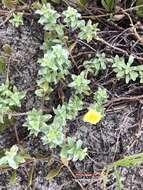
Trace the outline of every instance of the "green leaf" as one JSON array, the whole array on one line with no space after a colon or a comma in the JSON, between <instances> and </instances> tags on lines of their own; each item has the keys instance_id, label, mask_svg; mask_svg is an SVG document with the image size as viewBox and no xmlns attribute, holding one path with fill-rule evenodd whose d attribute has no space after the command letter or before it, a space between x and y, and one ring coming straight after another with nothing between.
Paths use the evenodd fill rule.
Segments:
<instances>
[{"instance_id":1,"label":"green leaf","mask_svg":"<svg viewBox=\"0 0 143 190\"><path fill-rule=\"evenodd\" d=\"M135 81L137 79L138 75L138 73L134 71L132 71L131 73L130 71L130 76L133 81Z\"/></svg>"},{"instance_id":2,"label":"green leaf","mask_svg":"<svg viewBox=\"0 0 143 190\"><path fill-rule=\"evenodd\" d=\"M97 53L95 58L93 58L89 60L84 61L83 64L86 70L87 70L93 74L94 76L98 75L99 72L106 69L107 60L104 53L100 54L102 53Z\"/></svg>"},{"instance_id":3,"label":"green leaf","mask_svg":"<svg viewBox=\"0 0 143 190\"><path fill-rule=\"evenodd\" d=\"M62 146L62 149L60 154L62 159L64 158L68 160L74 160L72 161L82 160L84 159L87 153L87 148L82 149L82 141L80 140L76 140L75 138L69 137L67 139L67 143Z\"/></svg>"},{"instance_id":4,"label":"green leaf","mask_svg":"<svg viewBox=\"0 0 143 190\"><path fill-rule=\"evenodd\" d=\"M0 165L7 165L7 158L4 156L0 158Z\"/></svg>"},{"instance_id":5,"label":"green leaf","mask_svg":"<svg viewBox=\"0 0 143 190\"><path fill-rule=\"evenodd\" d=\"M104 88L99 87L98 89L94 94L94 99L96 102L97 103L99 104L97 105L102 105L107 101L108 97L107 90Z\"/></svg>"},{"instance_id":6,"label":"green leaf","mask_svg":"<svg viewBox=\"0 0 143 190\"><path fill-rule=\"evenodd\" d=\"M134 61L134 57L131 55L130 54L127 65L131 66Z\"/></svg>"},{"instance_id":7,"label":"green leaf","mask_svg":"<svg viewBox=\"0 0 143 190\"><path fill-rule=\"evenodd\" d=\"M9 21L13 26L17 28L22 25L24 25L23 20L23 13L21 12L16 12L18 13L13 13L13 16L12 17Z\"/></svg>"},{"instance_id":8,"label":"green leaf","mask_svg":"<svg viewBox=\"0 0 143 190\"><path fill-rule=\"evenodd\" d=\"M13 170L12 174L10 178L9 183L12 185L16 184L17 176L16 170Z\"/></svg>"},{"instance_id":9,"label":"green leaf","mask_svg":"<svg viewBox=\"0 0 143 190\"><path fill-rule=\"evenodd\" d=\"M122 71L118 71L118 73L116 75L118 79L119 79L123 78L125 74L123 69Z\"/></svg>"},{"instance_id":10,"label":"green leaf","mask_svg":"<svg viewBox=\"0 0 143 190\"><path fill-rule=\"evenodd\" d=\"M41 0L42 5L43 4L45 4L49 1L47 0Z\"/></svg>"},{"instance_id":11,"label":"green leaf","mask_svg":"<svg viewBox=\"0 0 143 190\"><path fill-rule=\"evenodd\" d=\"M113 11L115 7L116 3L116 0L101 0L101 2L104 8L108 11Z\"/></svg>"},{"instance_id":12,"label":"green leaf","mask_svg":"<svg viewBox=\"0 0 143 190\"><path fill-rule=\"evenodd\" d=\"M5 153L5 157L4 155L1 159L0 157L0 165L9 165L11 168L16 169L19 167L19 164L24 162L25 161L23 157L18 153L18 149L17 145L13 145L10 149L8 152L8 149Z\"/></svg>"},{"instance_id":13,"label":"green leaf","mask_svg":"<svg viewBox=\"0 0 143 190\"><path fill-rule=\"evenodd\" d=\"M32 6L31 4L32 9L37 10L41 8L42 6L42 5L38 0L34 2L33 1Z\"/></svg>"},{"instance_id":14,"label":"green leaf","mask_svg":"<svg viewBox=\"0 0 143 190\"><path fill-rule=\"evenodd\" d=\"M65 16L64 21L69 28L70 26L73 30L78 28L79 26L79 22L80 24L79 18L81 18L81 14L78 13L77 10L69 6L67 9L68 10L63 11L63 15Z\"/></svg>"},{"instance_id":15,"label":"green leaf","mask_svg":"<svg viewBox=\"0 0 143 190\"><path fill-rule=\"evenodd\" d=\"M143 17L143 6L138 8L137 7L136 14L137 12L137 16L142 17ZM136 0L136 6L138 6L143 5L143 1L141 0Z\"/></svg>"},{"instance_id":16,"label":"green leaf","mask_svg":"<svg viewBox=\"0 0 143 190\"><path fill-rule=\"evenodd\" d=\"M143 163L143 153L137 153L139 154L130 155L132 156L127 156L124 158L117 161L112 164L111 165L111 166L120 167L120 166L125 167L129 167L136 166L142 163Z\"/></svg>"},{"instance_id":17,"label":"green leaf","mask_svg":"<svg viewBox=\"0 0 143 190\"><path fill-rule=\"evenodd\" d=\"M79 0L80 4L83 6L85 6L87 2L87 0Z\"/></svg>"},{"instance_id":18,"label":"green leaf","mask_svg":"<svg viewBox=\"0 0 143 190\"><path fill-rule=\"evenodd\" d=\"M97 36L97 32L99 31L98 24L99 23L94 24L93 25L91 20L87 20L89 21L85 24L84 20L82 23L79 27L80 27L80 31L78 35L79 38L83 40L85 40L89 43L91 40L95 38L96 40Z\"/></svg>"},{"instance_id":19,"label":"green leaf","mask_svg":"<svg viewBox=\"0 0 143 190\"><path fill-rule=\"evenodd\" d=\"M51 180L58 175L59 175L60 172L62 167L64 166L60 166L60 167L50 170L46 178L47 180Z\"/></svg>"},{"instance_id":20,"label":"green leaf","mask_svg":"<svg viewBox=\"0 0 143 190\"><path fill-rule=\"evenodd\" d=\"M116 190L122 190L121 176L121 175L117 168L115 167L114 166L114 170L116 178Z\"/></svg>"},{"instance_id":21,"label":"green leaf","mask_svg":"<svg viewBox=\"0 0 143 190\"><path fill-rule=\"evenodd\" d=\"M83 71L78 75L74 75L73 73L72 78L73 80L68 86L74 89L75 89L77 95L78 94L87 94L88 92L89 90L90 92L90 88L89 86L90 80L87 80L85 77L85 71Z\"/></svg>"},{"instance_id":22,"label":"green leaf","mask_svg":"<svg viewBox=\"0 0 143 190\"><path fill-rule=\"evenodd\" d=\"M60 4L61 0L51 0L53 3Z\"/></svg>"},{"instance_id":23,"label":"green leaf","mask_svg":"<svg viewBox=\"0 0 143 190\"><path fill-rule=\"evenodd\" d=\"M6 69L6 61L4 57L2 56L0 56L0 73L3 73Z\"/></svg>"},{"instance_id":24,"label":"green leaf","mask_svg":"<svg viewBox=\"0 0 143 190\"><path fill-rule=\"evenodd\" d=\"M23 125L23 126L28 128L29 131L30 129L30 134L35 134L33 135L37 136L39 132L43 132L41 131L46 128L47 130L48 126L46 122L50 119L51 119L52 116L49 114L43 114L42 110L39 110L39 111L34 108L33 109L33 110L28 112L28 117L27 115L26 121Z\"/></svg>"}]
</instances>

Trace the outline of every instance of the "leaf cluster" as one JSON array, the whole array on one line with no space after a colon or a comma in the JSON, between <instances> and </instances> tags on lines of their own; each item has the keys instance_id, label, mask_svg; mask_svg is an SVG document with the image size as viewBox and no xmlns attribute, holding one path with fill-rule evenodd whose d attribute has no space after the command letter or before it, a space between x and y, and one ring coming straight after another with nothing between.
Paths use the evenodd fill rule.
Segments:
<instances>
[{"instance_id":1,"label":"leaf cluster","mask_svg":"<svg viewBox=\"0 0 143 190\"><path fill-rule=\"evenodd\" d=\"M139 77L141 79L140 82L141 83L143 82L142 78L143 72L143 66L141 65L137 66L133 66L134 61L134 57L132 56L130 56L127 63L126 63L124 58L123 57L119 57L117 54L114 59L113 57L112 63L113 62L112 68L113 66L113 70L116 74L116 77L119 79L125 78L126 83L129 83L129 81L137 81L135 80Z\"/></svg>"},{"instance_id":2,"label":"leaf cluster","mask_svg":"<svg viewBox=\"0 0 143 190\"><path fill-rule=\"evenodd\" d=\"M41 76L41 78L38 82L38 84L40 88L41 89L37 91L37 95L42 96L44 92L51 92L52 90L50 84L57 84L60 80L65 78L65 76L69 73L68 70L70 67L70 62L68 59L69 53L66 48L59 44L52 46L51 49L48 49L43 58L39 59L38 62L39 63L41 67L39 71L39 76Z\"/></svg>"},{"instance_id":3,"label":"leaf cluster","mask_svg":"<svg viewBox=\"0 0 143 190\"><path fill-rule=\"evenodd\" d=\"M7 165L14 169L16 169L20 166L18 165L25 162L24 156L22 155L18 152L19 150L17 146L18 145L14 145L10 148L9 152L8 149L5 153L5 157L4 155L1 159L0 157L0 165L2 165L7 166Z\"/></svg>"},{"instance_id":4,"label":"leaf cluster","mask_svg":"<svg viewBox=\"0 0 143 190\"><path fill-rule=\"evenodd\" d=\"M102 114L103 116L104 114L104 103L107 101L108 97L107 90L104 88L99 87L98 89L94 94L94 104L91 105L91 108L96 110L98 112Z\"/></svg>"},{"instance_id":5,"label":"leaf cluster","mask_svg":"<svg viewBox=\"0 0 143 190\"><path fill-rule=\"evenodd\" d=\"M22 125L25 127L27 127L30 132L30 136L31 135L35 134L33 135L37 136L39 132L41 132L43 128L47 128L47 126L48 128L47 123L52 116L49 114L43 114L43 113L40 109L39 111L33 108L33 110L28 112L27 115L26 122Z\"/></svg>"},{"instance_id":6,"label":"leaf cluster","mask_svg":"<svg viewBox=\"0 0 143 190\"><path fill-rule=\"evenodd\" d=\"M108 98L107 90L104 88L99 87L98 89L94 94L94 99L98 104L103 105L105 102L106 104L106 102Z\"/></svg>"},{"instance_id":7,"label":"leaf cluster","mask_svg":"<svg viewBox=\"0 0 143 190\"><path fill-rule=\"evenodd\" d=\"M69 99L69 103L66 103L66 102L62 105L58 105L58 106L55 110L54 108L54 113L55 115L52 124L49 125L49 129L47 128L48 130L45 129L45 134L43 138L44 145L47 141L47 145L48 143L50 147L57 147L55 146L59 145L63 146L64 140L64 135L63 130L66 125L68 119L69 120L76 119L74 118L78 115L78 111L82 109L83 102L82 101L79 97L75 95Z\"/></svg>"},{"instance_id":8,"label":"leaf cluster","mask_svg":"<svg viewBox=\"0 0 143 190\"><path fill-rule=\"evenodd\" d=\"M9 22L15 27L18 28L20 26L24 25L23 20L23 13L19 12L15 13L13 13L13 15Z\"/></svg>"},{"instance_id":9,"label":"leaf cluster","mask_svg":"<svg viewBox=\"0 0 143 190\"><path fill-rule=\"evenodd\" d=\"M87 40L85 41L90 42L93 38L97 38L97 32L99 31L98 24L99 23L94 24L93 25L91 20L88 20L87 24L84 20L81 20L81 16L77 11L76 9L69 7L68 8L68 9L64 11L63 12L64 17L65 15L64 21L68 27L72 28L73 30L77 29L81 30L80 31L78 35L79 38L83 40Z\"/></svg>"},{"instance_id":10,"label":"leaf cluster","mask_svg":"<svg viewBox=\"0 0 143 190\"><path fill-rule=\"evenodd\" d=\"M78 35L79 38L83 40L86 40L89 44L90 40L91 42L93 38L97 38L97 32L99 31L98 24L99 23L94 24L93 25L91 20L90 19L87 23L83 22L81 23L80 27L80 31Z\"/></svg>"},{"instance_id":11,"label":"leaf cluster","mask_svg":"<svg viewBox=\"0 0 143 190\"><path fill-rule=\"evenodd\" d=\"M62 146L61 155L62 158L69 160L77 161L78 160L83 160L85 157L87 153L87 148L82 149L82 142L81 140L77 140L74 138L68 137L67 139L67 143Z\"/></svg>"},{"instance_id":12,"label":"leaf cluster","mask_svg":"<svg viewBox=\"0 0 143 190\"><path fill-rule=\"evenodd\" d=\"M38 11L37 9L35 13L40 15L40 18L38 22L42 25L44 25L44 30L47 31L53 32L53 31L57 33L59 36L63 36L64 33L62 24L58 24L57 21L57 19L61 16L57 13L58 12L54 10L48 2L47 4L43 4L41 8Z\"/></svg>"},{"instance_id":13,"label":"leaf cluster","mask_svg":"<svg viewBox=\"0 0 143 190\"><path fill-rule=\"evenodd\" d=\"M20 101L24 98L25 94L24 92L19 92L15 86L11 87L7 81L4 85L4 83L0 85L0 114L1 112L0 117L0 122L2 123L4 122L3 119L5 113L9 112L12 108L16 107L20 107L21 106L21 102Z\"/></svg>"},{"instance_id":14,"label":"leaf cluster","mask_svg":"<svg viewBox=\"0 0 143 190\"><path fill-rule=\"evenodd\" d=\"M48 3L46 4L42 4L44 5L40 8L42 9L37 10L35 13L40 15L40 18L38 22L42 25L44 25L44 30L49 30L47 31L55 30L55 26L57 22L57 20L60 16L52 7L51 9L51 5Z\"/></svg>"},{"instance_id":15,"label":"leaf cluster","mask_svg":"<svg viewBox=\"0 0 143 190\"><path fill-rule=\"evenodd\" d=\"M105 56L105 53L97 53L95 57L89 60L84 61L83 64L84 68L95 76L96 76L100 73L99 72L106 69L107 59Z\"/></svg>"},{"instance_id":16,"label":"leaf cluster","mask_svg":"<svg viewBox=\"0 0 143 190\"><path fill-rule=\"evenodd\" d=\"M81 18L81 14L80 13L79 14L77 10L71 7L68 7L67 10L66 9L63 13L64 18L65 16L64 21L65 22L67 27L71 27L72 29L76 29L80 26L80 22L79 19Z\"/></svg>"},{"instance_id":17,"label":"leaf cluster","mask_svg":"<svg viewBox=\"0 0 143 190\"><path fill-rule=\"evenodd\" d=\"M87 80L85 77L85 71L83 71L78 75L74 75L74 74L71 76L73 81L68 85L70 87L74 89L75 89L75 93L80 95L83 94L88 94L88 93L90 89L89 84L90 84L90 80Z\"/></svg>"}]
</instances>

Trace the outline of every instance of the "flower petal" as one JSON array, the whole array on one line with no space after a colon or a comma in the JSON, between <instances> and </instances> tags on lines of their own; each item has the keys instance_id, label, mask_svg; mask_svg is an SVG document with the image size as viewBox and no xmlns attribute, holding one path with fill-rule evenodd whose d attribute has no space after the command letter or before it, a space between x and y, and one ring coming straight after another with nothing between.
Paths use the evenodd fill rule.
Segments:
<instances>
[{"instance_id":1,"label":"flower petal","mask_svg":"<svg viewBox=\"0 0 143 190\"><path fill-rule=\"evenodd\" d=\"M96 111L96 110L91 109L84 115L83 120L84 122L88 122L92 124L96 124L100 121L102 117L101 113Z\"/></svg>"}]
</instances>

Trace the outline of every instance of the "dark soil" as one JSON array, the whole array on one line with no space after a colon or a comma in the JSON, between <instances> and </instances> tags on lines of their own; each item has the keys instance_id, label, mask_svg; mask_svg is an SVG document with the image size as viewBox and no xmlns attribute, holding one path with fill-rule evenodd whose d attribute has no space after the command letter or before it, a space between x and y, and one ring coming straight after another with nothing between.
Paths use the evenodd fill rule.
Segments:
<instances>
[{"instance_id":1,"label":"dark soil","mask_svg":"<svg viewBox=\"0 0 143 190\"><path fill-rule=\"evenodd\" d=\"M45 178L50 170L60 166L57 150L55 150L56 159L51 165L46 161L42 160L36 161L34 165L31 163L27 163L18 168L16 184L10 184L9 179L12 174L12 170L10 169L0 171L0 190L72 190L80 190L81 188L77 182L77 180L84 186L86 190L103 190L103 184L100 177L102 169L109 164L117 160L122 158L126 155L143 152L143 140L142 117L143 113L142 104L142 100L134 98L142 94L143 87L137 83L126 85L124 81L116 81L115 76L110 73L110 67L106 72L102 74L97 80L93 79L92 88L95 89L99 86L103 86L107 88L110 95L109 102L105 105L106 109L106 117L96 126L85 123L82 120L82 113L80 113L78 118L74 121L68 123L67 132L82 139L84 146L88 148L88 152L90 156L81 162L70 163L70 167L76 177L75 179L66 167L63 167L59 175L50 181L46 180ZM13 27L7 23L0 27L0 47L6 43L10 44L13 50L10 66L9 76L12 83L16 85L18 89L27 91L26 98L23 100L20 112L25 112L31 110L33 107L38 108L42 105L40 101L34 94L34 90L36 89L36 83L38 68L37 60L42 54L40 49L43 39L43 31L36 21L29 17L25 19L25 24L18 29ZM18 116L16 119L16 123L12 125L0 134L0 149L11 147L13 144L17 144L14 128L16 127L21 145L26 148L31 155L36 157L40 155L47 157L51 155L51 151L48 146L43 146L39 136L37 137L28 136L28 131L21 126L25 120L25 116ZM127 51L136 54L139 58L139 62L142 63L141 56L142 58L143 47L140 43L136 43L136 40L131 32L125 32L125 28L129 28L129 23L123 25L125 19L122 20L116 25L106 19L100 19L100 24L103 29L101 35L109 42ZM124 190L143 190L143 166L141 165L134 168L120 168L122 181ZM79 65L89 55L90 57L95 56L96 52L86 45L79 42L73 56ZM107 47L103 44L98 44L94 42L89 45L100 52L106 52L109 57L117 53L122 56L122 52ZM111 173L111 176L109 177L106 189L111 190L116 189L116 182L114 174ZM29 187L28 185L29 181L28 176L33 166L34 168L34 173L32 183ZM89 5L88 11L94 15L99 14L98 9L93 9L91 5ZM5 74L0 77L0 83L5 82ZM90 98L85 101L90 103ZM45 109L47 108L45 104Z\"/></svg>"}]
</instances>

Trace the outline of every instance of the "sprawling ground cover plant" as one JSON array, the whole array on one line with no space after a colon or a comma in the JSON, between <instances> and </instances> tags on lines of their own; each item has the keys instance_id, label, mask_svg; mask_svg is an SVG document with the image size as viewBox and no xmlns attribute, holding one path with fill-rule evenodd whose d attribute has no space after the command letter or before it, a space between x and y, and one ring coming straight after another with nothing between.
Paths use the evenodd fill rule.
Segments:
<instances>
[{"instance_id":1,"label":"sprawling ground cover plant","mask_svg":"<svg viewBox=\"0 0 143 190\"><path fill-rule=\"evenodd\" d=\"M132 80L134 81L138 78L140 78L140 82L143 82L143 69L142 65L136 66L134 63L134 58L130 55L128 62L122 57L116 56L109 59L105 54L98 52L94 58L83 61L82 70L80 73L72 74L72 62L70 58L70 42L69 37L66 32L67 28L78 33L77 35L80 40L85 40L87 43L93 40L102 40L97 32L101 30L98 27L98 23L92 24L92 20L85 21L81 19L81 15L76 9L69 7L60 14L49 4L44 4L40 9L36 11L36 14L40 15L39 22L43 27L45 34L43 45L41 47L43 50L43 56L37 60L40 67L38 74L37 85L38 86L35 92L36 95L41 98L41 101L49 101L52 94L57 89L60 84L64 85L65 89L69 91L69 98L61 97L60 104L52 109L52 113L48 114L43 109L37 110L34 108L30 111L26 113L27 117L23 127L26 127L29 131L29 135L36 135L40 134L43 144L47 145L51 148L60 147L60 155L62 160L73 160L71 161L83 160L87 154L87 148L82 146L82 141L74 137L65 135L64 130L69 120L74 120L78 115L80 111L85 109L89 110L83 115L83 121L88 122L94 125L98 123L105 115L104 105L108 98L107 90L101 86L94 92L92 91L90 86L91 82L87 75L89 74L95 78L102 70L106 70L109 63L111 68L112 68L118 79L125 79L126 83L128 83ZM8 83L0 85L0 90L1 122L4 122L2 117L14 107L20 107L20 100L26 95L22 92L19 92L15 87L11 88ZM12 167L12 162L15 170L18 166L18 165L24 162L24 157L19 156L19 154L17 146L13 146L9 151L7 151L5 156L0 159L0 165L8 165ZM24 23L14 14L13 21L10 22L17 27ZM86 96L92 96L93 103L87 106L84 101Z\"/></svg>"},{"instance_id":2,"label":"sprawling ground cover plant","mask_svg":"<svg viewBox=\"0 0 143 190\"><path fill-rule=\"evenodd\" d=\"M66 125L67 120L75 119L79 111L83 109L83 99L85 95L90 95L91 91L89 86L90 82L87 78L87 72L93 72L96 76L100 70L105 69L106 59L104 55L98 54L94 60L91 60L93 66L90 66L90 61L85 64L85 69L78 74L77 75L70 73L70 69L72 66L70 59L69 60L70 53L68 49L65 44L65 40L64 36L65 28L68 27L72 30L80 29L79 36L81 39L85 39L88 42L92 40L92 38L96 36L96 31L98 31L97 24L92 25L91 20L86 24L84 20L80 20L81 16L74 8L70 7L66 10L60 15L52 8L50 4L42 5L41 9L35 12L40 15L39 23L41 24L46 32L50 32L49 36L45 40L43 44L44 55L43 58L39 58L38 62L40 65L39 75L39 79L37 83L39 87L36 92L37 95L48 100L51 93L55 90L57 85L61 82L65 84L70 89L71 95L68 101L64 101L54 109L53 107L54 116L50 124L42 123L42 119L46 115L42 115L41 119L38 123L39 125L34 130L34 126L30 125L29 120L32 122L32 119L28 113L28 118L29 118L24 126L27 126L31 133L36 135L40 131L43 135L42 139L44 144L48 144L51 148L59 146L61 147L61 157L64 157L64 159L81 160L85 157L87 150L85 147L83 150L81 140L77 140L72 137L64 137L64 128ZM96 120L95 124L100 121L101 118L95 116L98 114L100 115L101 107L104 105L96 103L92 109L95 113L90 120L91 115L89 111L84 118L85 121L93 123L92 119ZM63 16L65 22L61 23L60 20ZM99 66L95 66L96 61ZM58 29L60 29L60 34ZM98 110L95 108L98 107ZM36 119L40 119L40 117Z\"/></svg>"}]
</instances>

